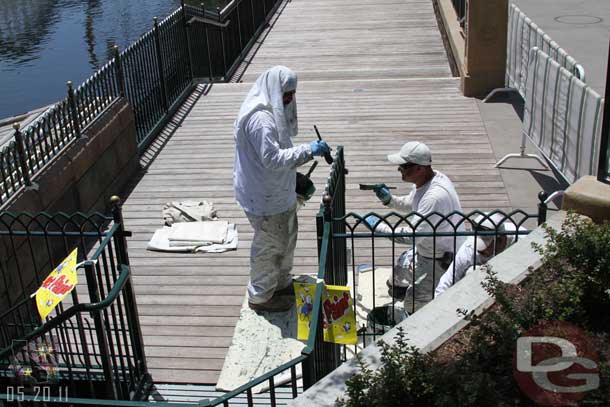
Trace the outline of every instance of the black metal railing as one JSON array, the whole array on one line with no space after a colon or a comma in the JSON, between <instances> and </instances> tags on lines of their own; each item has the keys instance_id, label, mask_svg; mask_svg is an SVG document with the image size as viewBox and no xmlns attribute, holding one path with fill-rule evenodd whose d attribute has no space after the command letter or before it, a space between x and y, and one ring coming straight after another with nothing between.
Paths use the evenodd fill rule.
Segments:
<instances>
[{"instance_id":1,"label":"black metal railing","mask_svg":"<svg viewBox=\"0 0 610 407\"><path fill-rule=\"evenodd\" d=\"M0 149L0 205L4 204L22 188L31 186L35 175L67 146L79 137L95 119L121 97L126 97L134 112L137 142L141 151L145 149L194 87L194 78L207 78L211 81L228 81L234 75L243 59L281 2L280 0L234 0L223 9L211 10L183 5L159 23L155 17L152 29L140 37L137 41L121 52L115 47L114 57L75 90L69 81L67 97L44 112L33 124L22 130L15 124L14 139Z\"/></svg>"},{"instance_id":2,"label":"black metal railing","mask_svg":"<svg viewBox=\"0 0 610 407\"><path fill-rule=\"evenodd\" d=\"M124 230L119 205L115 200L113 216L77 214L70 216L64 214L50 215L43 213L37 215L0 213L0 236L3 250L0 270L3 286L0 320L0 381L10 390L20 386L26 393L42 387L65 402L65 397L88 397L104 399L137 399L145 394L150 381L147 371L142 339L126 250ZM49 272L75 247L79 249L79 259L82 267L79 272L79 286L43 321L38 314L35 297L30 296L40 285ZM7 393L0 396L6 400L11 395Z\"/></svg>"},{"instance_id":3,"label":"black metal railing","mask_svg":"<svg viewBox=\"0 0 610 407\"><path fill-rule=\"evenodd\" d=\"M440 260L432 262L432 284L424 293L415 280L415 274L411 274L410 286L414 288L406 291L405 299L398 302L392 299L385 280L393 281L398 257L410 247L416 247L416 242L423 238L432 239L432 251L437 253L436 243L442 239L451 241L452 253L457 253L464 240L469 238L474 240L474 252L477 252L477 237L507 244L530 232L526 227L533 227L546 221L546 194L541 193L538 213L530 214L520 210L505 212L498 210L489 212L473 211L467 214L462 213L421 215L417 213L401 214L394 212L382 215L374 213L364 214L346 213L345 190L347 170L343 158L343 149L339 147L323 197L323 201L317 218L318 244L320 256L320 276L327 284L350 285L357 320L359 343L353 347L323 343L320 325L311 357L304 364L311 379L313 384L334 369L342 362L382 334L399 321L393 317L400 314L398 307L405 311L404 316L411 314L435 297L435 288L441 276L449 269L455 282L455 262L452 269L447 267L452 263L452 258L446 259L443 266ZM372 312L379 306L388 308L389 320L375 323L371 318ZM365 219L372 214L380 219L371 226ZM363 287L369 297L366 304L359 304L359 298L363 298ZM480 224L488 220L496 227L479 228ZM378 282L382 288L382 301L377 300L379 292ZM386 271L382 278L380 270L384 267ZM363 278L364 273L368 273L368 279ZM477 259L473 258L473 265L477 264ZM318 324L323 323L321 315ZM361 284L371 284L366 288Z\"/></svg>"},{"instance_id":4,"label":"black metal railing","mask_svg":"<svg viewBox=\"0 0 610 407\"><path fill-rule=\"evenodd\" d=\"M228 81L234 75L247 52L251 49L259 35L281 2L281 0L233 0L223 9L212 10L208 8L185 5L184 9L188 19L190 45L193 58L193 75L198 78L208 78L214 80Z\"/></svg>"},{"instance_id":5,"label":"black metal railing","mask_svg":"<svg viewBox=\"0 0 610 407\"><path fill-rule=\"evenodd\" d=\"M461 26L464 27L464 22L466 18L467 12L467 0L452 0L452 3L455 11L457 15L458 21L459 21Z\"/></svg>"},{"instance_id":6,"label":"black metal railing","mask_svg":"<svg viewBox=\"0 0 610 407\"><path fill-rule=\"evenodd\" d=\"M120 93L119 80L116 75L115 65L114 61L110 61L90 78L74 90L71 82L67 82L68 92L67 98L52 106L23 131L18 124L14 125L14 139L0 149L0 206L4 203L22 187L32 186L32 177L43 168L46 164L57 156L62 149L81 136L82 132L95 120L97 116L118 99Z\"/></svg>"}]
</instances>

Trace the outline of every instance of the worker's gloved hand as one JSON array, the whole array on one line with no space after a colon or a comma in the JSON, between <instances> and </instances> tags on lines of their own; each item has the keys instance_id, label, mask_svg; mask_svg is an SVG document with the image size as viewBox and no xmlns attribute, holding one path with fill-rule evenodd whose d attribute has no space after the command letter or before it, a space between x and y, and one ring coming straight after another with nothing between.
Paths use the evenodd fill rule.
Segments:
<instances>
[{"instance_id":1,"label":"worker's gloved hand","mask_svg":"<svg viewBox=\"0 0 610 407\"><path fill-rule=\"evenodd\" d=\"M369 215L363 220L368 223L372 230L373 229L374 229L377 224L380 220L380 218L374 215Z\"/></svg>"},{"instance_id":2,"label":"worker's gloved hand","mask_svg":"<svg viewBox=\"0 0 610 407\"><path fill-rule=\"evenodd\" d=\"M327 153L330 153L330 148L326 142L324 141L319 140L315 140L310 143L310 146L312 153L313 156L321 156Z\"/></svg>"},{"instance_id":3,"label":"worker's gloved hand","mask_svg":"<svg viewBox=\"0 0 610 407\"><path fill-rule=\"evenodd\" d=\"M381 202L384 205L388 205L392 198L392 195L389 189L385 187L377 187L373 189L377 197Z\"/></svg>"}]
</instances>

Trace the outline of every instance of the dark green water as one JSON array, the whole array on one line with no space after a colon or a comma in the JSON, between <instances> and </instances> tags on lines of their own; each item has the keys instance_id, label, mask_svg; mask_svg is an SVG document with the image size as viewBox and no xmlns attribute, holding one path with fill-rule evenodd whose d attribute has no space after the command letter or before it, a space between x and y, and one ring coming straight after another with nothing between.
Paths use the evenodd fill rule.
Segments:
<instances>
[{"instance_id":1,"label":"dark green water","mask_svg":"<svg viewBox=\"0 0 610 407\"><path fill-rule=\"evenodd\" d=\"M0 0L0 118L23 113L54 102L64 97L66 93L66 81L70 80L77 86L108 60L112 46L116 43L122 49L135 41L138 37L151 28L153 16L164 18L180 5L180 0ZM224 6L229 0L206 0L206 7ZM201 3L197 1L190 4L197 5Z\"/></svg>"}]
</instances>

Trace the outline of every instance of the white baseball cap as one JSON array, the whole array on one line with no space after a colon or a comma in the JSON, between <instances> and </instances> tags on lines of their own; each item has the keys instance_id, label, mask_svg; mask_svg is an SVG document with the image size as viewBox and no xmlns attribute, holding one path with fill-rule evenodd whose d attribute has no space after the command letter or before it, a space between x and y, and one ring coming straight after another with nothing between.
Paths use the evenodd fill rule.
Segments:
<instances>
[{"instance_id":1,"label":"white baseball cap","mask_svg":"<svg viewBox=\"0 0 610 407\"><path fill-rule=\"evenodd\" d=\"M387 158L391 163L400 165L410 163L425 166L429 166L432 162L430 149L423 142L412 141L404 144L398 153L388 155Z\"/></svg>"},{"instance_id":2,"label":"white baseball cap","mask_svg":"<svg viewBox=\"0 0 610 407\"><path fill-rule=\"evenodd\" d=\"M506 223L511 223L510 219L499 213L495 213L491 215L488 213L478 215L473 219L472 223L475 228L485 228L493 231L497 230L499 232L506 230ZM476 239L476 246L478 251L486 249L494 240L494 236L485 235L487 236L478 236Z\"/></svg>"}]
</instances>

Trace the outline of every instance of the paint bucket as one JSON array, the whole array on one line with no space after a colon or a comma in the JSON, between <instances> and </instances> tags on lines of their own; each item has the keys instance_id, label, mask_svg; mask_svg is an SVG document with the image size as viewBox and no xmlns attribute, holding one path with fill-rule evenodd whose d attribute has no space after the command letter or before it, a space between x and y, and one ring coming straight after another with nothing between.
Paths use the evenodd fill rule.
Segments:
<instances>
[{"instance_id":1,"label":"paint bucket","mask_svg":"<svg viewBox=\"0 0 610 407\"><path fill-rule=\"evenodd\" d=\"M383 334L389 331L393 327L408 317L407 313L401 305L395 303L393 311L392 303L381 307L376 307L367 315L367 332L373 334Z\"/></svg>"}]
</instances>

